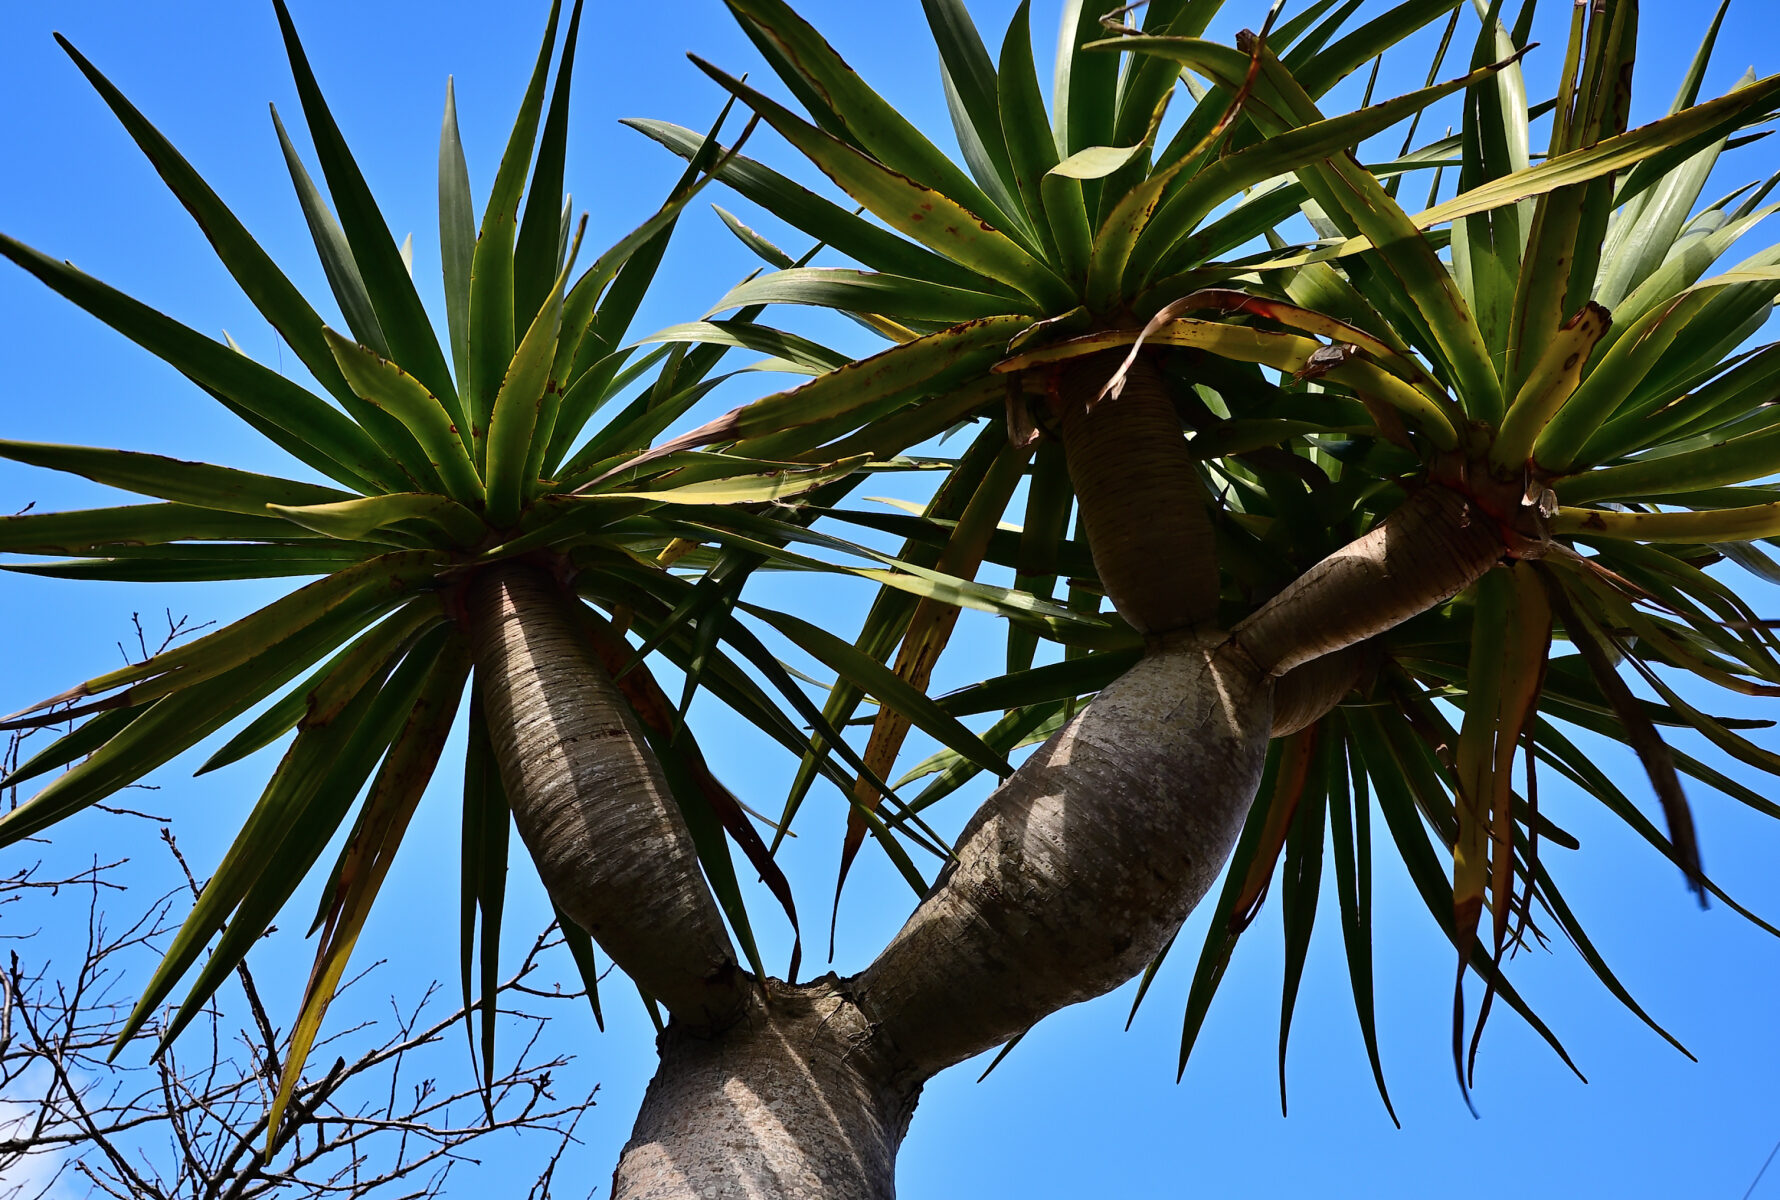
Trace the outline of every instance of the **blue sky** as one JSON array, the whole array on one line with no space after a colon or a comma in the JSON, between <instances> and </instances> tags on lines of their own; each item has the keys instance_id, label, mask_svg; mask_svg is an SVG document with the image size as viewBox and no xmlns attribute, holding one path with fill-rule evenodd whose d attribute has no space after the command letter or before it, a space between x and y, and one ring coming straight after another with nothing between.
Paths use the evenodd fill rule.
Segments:
<instances>
[{"instance_id":1,"label":"blue sky","mask_svg":"<svg viewBox=\"0 0 1780 1200\"><path fill-rule=\"evenodd\" d=\"M1220 1194L1634 1196L1741 1197L1780 1133L1780 1035L1771 998L1780 988L1780 945L1720 906L1696 910L1675 872L1585 800L1551 783L1543 801L1584 845L1550 861L1627 987L1701 1059L1690 1064L1606 996L1567 945L1516 960L1513 975L1592 1081L1585 1087L1512 1014L1498 1012L1484 1041L1473 1121L1453 1084L1448 1048L1452 951L1382 847L1375 922L1381 1039L1402 1131L1393 1128L1371 1087L1329 911L1323 912L1293 1031L1290 1119L1281 1118L1275 1068L1280 960L1277 917L1268 909L1238 952L1182 1084L1173 1072L1191 955L1170 961L1128 1034L1129 989L1048 1019L982 1084L968 1065L930 1084L901 1158L900 1184L907 1197ZM177 143L311 298L327 295L266 116L268 100L293 124L297 111L269 5L193 0L169 8L72 1L0 7L0 229L76 264L212 335L225 329L253 356L285 366L272 333L217 265L202 237L48 35L63 31ZM436 301L435 155L445 76L454 74L473 186L486 189L537 45L543 5L510 6L499 18L464 3L292 0L316 72L398 238L412 229L423 294ZM9 267L0 270L0 437L145 449L273 472L300 470L173 372ZM717 0L680 0L646 9L591 0L580 60L567 185L601 245L644 218L676 177L677 163L615 118L652 115L703 128L722 96L682 55L690 49L732 70L768 74ZM0 581L7 710L113 665L132 612L228 620L283 590L274 586L70 584L9 575ZM456 872L456 813L447 766L393 872L358 959L388 958L382 989L455 974ZM576 1009L551 1030L602 1090L561 1195L605 1187L653 1059L647 1020L621 987L610 987L603 1035ZM809 0L800 5L867 79L938 140L951 140L932 50L915 0L870 5ZM194 782L189 757L159 771L151 807L168 814L200 872L214 864L271 766L265 755ZM1707 868L1733 895L1768 917L1780 915L1779 830L1723 797L1693 790ZM636 332L696 316L754 264L702 203L690 211ZM1710 13L1693 3L1646 0L1634 122L1664 110ZM860 969L906 915L912 898L893 872L868 855L842 903L837 971ZM790 766L719 707L695 715L717 770L755 807L776 808ZM1763 0L1734 4L1704 91L1721 93L1747 68L1780 70L1780 12ZM832 794L815 806L785 856L812 933L829 900L841 810ZM92 485L0 464L0 512L112 503ZM760 594L843 632L855 627L868 592L838 584L819 593L767 580ZM259 963L274 1010L288 1023L312 951L294 929L267 942ZM1000 630L970 614L939 686L994 668ZM542 1148L517 1145L456 1179L453 1195L501 1195ZM78 858L117 849L118 824L90 815L65 824L44 856ZM1568 6L1547 0L1528 90L1542 98L1560 59ZM1710 190L1722 191L1780 168L1766 142L1728 158ZM547 917L534 883L518 884L508 931L516 949ZM1381 94L1420 85L1431 36L1399 53ZM797 253L797 238L715 188L706 193ZM786 937L769 904L755 909L771 962L783 963ZM997 43L1014 4L971 4L988 41ZM871 347L845 326L812 322L797 326L858 353ZM1264 19L1264 4L1231 0L1219 35ZM1047 61L1057 3L1034 4L1040 64ZM751 152L801 177L790 150L764 134ZM1646 789L1618 746L1598 751L1639 797ZM959 796L943 817L955 831L974 799ZM37 911L50 939L67 932L59 912ZM1753 1195L1780 1195L1777 1171Z\"/></svg>"}]
</instances>

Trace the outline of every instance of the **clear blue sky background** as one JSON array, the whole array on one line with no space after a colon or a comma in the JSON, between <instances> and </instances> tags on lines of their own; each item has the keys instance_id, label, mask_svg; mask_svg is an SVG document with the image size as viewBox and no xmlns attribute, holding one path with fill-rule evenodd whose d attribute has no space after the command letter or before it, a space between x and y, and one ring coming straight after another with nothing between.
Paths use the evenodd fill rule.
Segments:
<instances>
[{"instance_id":1,"label":"clear blue sky background","mask_svg":"<svg viewBox=\"0 0 1780 1200\"><path fill-rule=\"evenodd\" d=\"M1694 909L1675 872L1587 801L1551 782L1541 800L1584 843L1581 853L1547 852L1570 899L1630 988L1701 1060L1690 1064L1607 997L1567 945L1516 959L1513 975L1593 1082L1579 1083L1517 1018L1500 1009L1484 1041L1474 1121L1454 1087L1448 1051L1452 952L1382 845L1375 922L1381 1037L1402 1131L1393 1129L1373 1091L1351 1008L1332 907L1324 907L1293 1034L1290 1119L1281 1118L1275 1073L1280 948L1271 908L1239 949L1183 1084L1173 1082L1178 1032L1192 954L1176 954L1128 1034L1129 989L1046 1020L984 1084L969 1065L930 1084L901 1157L900 1184L906 1197L1135 1195L1741 1196L1780 1136L1779 945L1723 908ZM269 5L202 0L159 6L74 1L0 6L0 228L280 366L275 337L216 264L200 234L48 35L60 28L170 135L324 312L332 311L265 113L271 100L294 126L297 110ZM474 6L446 0L292 0L317 73L397 235L415 232L416 276L436 303L435 155L444 78L454 73L474 186L487 188L536 46L544 5ZM264 470L300 471L181 378L12 268L0 268L0 437L131 447ZM682 52L767 75L717 0L622 6L591 0L577 78L568 185L601 245L648 215L679 166L615 118L652 115L703 128L722 100ZM227 621L283 589L256 585L161 586L0 580L6 710L108 667L133 610ZM360 958L390 960L376 987L411 994L410 981L456 975L456 805L448 766L394 870ZM649 1026L620 985L608 989L605 1035L577 1009L549 1035L581 1056L574 1078L603 1085L560 1195L604 1188L652 1065ZM951 141L933 53L916 0L871 4L807 0L800 6L865 76L938 141ZM272 764L265 756L193 782L191 755L160 772L150 806L169 815L200 872L214 866ZM1724 798L1693 789L1708 870L1757 912L1780 917L1779 830ZM754 263L701 203L689 214L637 331L697 316ZM1646 0L1635 121L1664 110L1710 12L1683 0ZM842 909L837 971L859 970L907 914L912 897L881 862L857 870ZM756 807L776 807L790 766L722 710L703 705L696 719L722 775ZM1767 0L1744 0L1731 10L1705 93L1725 91L1745 68L1780 70L1780 11ZM841 806L826 794L785 856L814 935L831 889ZM98 488L0 464L0 511L112 503ZM292 929L265 945L259 964L274 1009L288 1024L312 950ZM840 585L817 594L769 582L761 591L844 633L855 627L868 592ZM520 1143L455 1177L453 1196L505 1196L544 1148ZM997 668L1000 629L970 615L941 685ZM1528 90L1543 98L1560 61L1569 5L1547 0ZM116 850L117 824L93 815L62 826L49 858ZM537 887L518 871L508 932L517 947L547 918ZM1709 191L1722 191L1780 167L1767 142L1727 159ZM1432 36L1395 55L1380 94L1420 85ZM755 908L771 961L784 964L784 925L766 903ZM799 240L716 188L706 193L798 252ZM995 45L1014 4L981 0L971 8ZM1265 17L1256 0L1231 0L1220 36ZM1598 751L1636 796L1648 791L1620 747ZM1034 4L1041 63L1047 63L1058 3ZM752 152L800 176L789 149L763 134ZM802 327L859 353L870 345L843 325ZM76 914L37 910L48 939L72 933ZM946 811L948 829L961 825L976 792ZM1754 1191L1780 1198L1780 1170ZM39 852L11 850L0 869Z\"/></svg>"}]
</instances>

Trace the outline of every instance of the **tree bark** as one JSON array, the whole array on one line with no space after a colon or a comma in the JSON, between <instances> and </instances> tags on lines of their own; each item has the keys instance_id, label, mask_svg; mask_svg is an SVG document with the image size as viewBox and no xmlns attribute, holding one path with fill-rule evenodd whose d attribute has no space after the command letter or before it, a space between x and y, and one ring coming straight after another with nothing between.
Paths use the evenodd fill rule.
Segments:
<instances>
[{"instance_id":1,"label":"tree bark","mask_svg":"<svg viewBox=\"0 0 1780 1200\"><path fill-rule=\"evenodd\" d=\"M966 827L950 864L899 934L855 983L860 1003L897 1055L925 1076L1005 1041L1057 1009L1109 991L1141 971L1173 934L1216 877L1231 850L1259 782L1271 721L1268 689L1260 671L1221 637L1184 635L1150 653L1049 740L992 794Z\"/></svg>"},{"instance_id":2,"label":"tree bark","mask_svg":"<svg viewBox=\"0 0 1780 1200\"><path fill-rule=\"evenodd\" d=\"M594 658L570 606L577 603L543 569L515 563L486 572L473 583L470 598L477 685L486 708L492 742L515 823L554 902L593 936L615 963L680 1021L699 1031L719 1031L742 1015L752 984L737 964L726 930L699 867L690 835L632 711Z\"/></svg>"},{"instance_id":3,"label":"tree bark","mask_svg":"<svg viewBox=\"0 0 1780 1200\"><path fill-rule=\"evenodd\" d=\"M702 1038L675 1022L657 1039L662 1060L614 1176L613 1200L887 1200L894 1195L894 1160L920 1093L920 1082L885 1059L873 1030L839 980L831 976L797 987L769 980L764 999L720 1038Z\"/></svg>"},{"instance_id":4,"label":"tree bark","mask_svg":"<svg viewBox=\"0 0 1780 1200\"><path fill-rule=\"evenodd\" d=\"M1366 639L1460 591L1502 557L1504 533L1455 490L1424 487L1380 526L1316 566L1228 633L1215 627L1218 588L1210 525L1195 468L1155 364L1140 357L1121 397L1089 406L1108 368L1094 359L1066 365L1058 380L1062 437L1098 571L1121 615L1145 636L1146 656L1044 744L990 795L962 832L955 856L893 941L859 977L793 986L740 971L677 809L625 703L588 649L565 594L547 572L515 564L487 573L471 589L478 678L514 816L552 895L674 1018L657 1042L662 1060L613 1179L616 1200L882 1200L894 1197L894 1160L926 1078L1018 1035L1048 1014L1118 987L1149 964L1215 880L1240 832L1260 778L1268 740L1318 719L1365 675Z\"/></svg>"},{"instance_id":5,"label":"tree bark","mask_svg":"<svg viewBox=\"0 0 1780 1200\"><path fill-rule=\"evenodd\" d=\"M1152 959L1214 880L1236 839L1259 781L1271 720L1268 680L1222 635L1162 638L1152 652L1046 743L991 795L960 837L957 857L888 948L858 977L792 987L771 979L743 1018L714 1038L673 1022L658 1040L662 1060L614 1179L614 1200L884 1200L894 1195L894 1159L924 1081L946 1067L1009 1039L1054 1010L1104 993L1135 975Z\"/></svg>"},{"instance_id":6,"label":"tree bark","mask_svg":"<svg viewBox=\"0 0 1780 1200\"><path fill-rule=\"evenodd\" d=\"M1500 525L1465 495L1439 484L1421 487L1371 531L1322 560L1232 629L1233 637L1255 663L1276 677L1377 635L1457 595L1502 559L1507 545Z\"/></svg>"},{"instance_id":7,"label":"tree bark","mask_svg":"<svg viewBox=\"0 0 1780 1200\"><path fill-rule=\"evenodd\" d=\"M1069 361L1059 371L1060 429L1067 465L1099 579L1118 613L1139 633L1150 635L1201 625L1215 616L1219 591L1214 535L1196 465L1160 371L1146 353L1133 362L1119 397L1095 400L1111 372L1123 361L1124 351L1108 351Z\"/></svg>"},{"instance_id":8,"label":"tree bark","mask_svg":"<svg viewBox=\"0 0 1780 1200\"><path fill-rule=\"evenodd\" d=\"M1360 642L1297 666L1274 681L1271 738L1287 737L1309 726L1332 710L1376 668L1376 658L1366 643Z\"/></svg>"}]
</instances>

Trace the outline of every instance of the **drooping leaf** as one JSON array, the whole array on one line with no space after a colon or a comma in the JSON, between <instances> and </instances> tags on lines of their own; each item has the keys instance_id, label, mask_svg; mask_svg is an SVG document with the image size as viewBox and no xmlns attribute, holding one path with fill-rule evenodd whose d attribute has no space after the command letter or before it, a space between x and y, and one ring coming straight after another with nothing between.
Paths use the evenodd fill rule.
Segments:
<instances>
[{"instance_id":1,"label":"drooping leaf","mask_svg":"<svg viewBox=\"0 0 1780 1200\"><path fill-rule=\"evenodd\" d=\"M935 562L936 571L973 579L981 563L990 534L1025 470L1030 449L1004 446L965 508L951 537ZM933 670L951 638L959 611L956 607L925 598L917 604L902 639L894 667L897 676L918 692L926 693ZM911 717L885 704L875 718L864 756L866 765L879 775L889 775L911 724ZM853 806L842 846L836 901L867 831L865 814L874 811L880 798L874 786L862 775L855 783Z\"/></svg>"},{"instance_id":2,"label":"drooping leaf","mask_svg":"<svg viewBox=\"0 0 1780 1200\"><path fill-rule=\"evenodd\" d=\"M1690 808L1675 769L1673 753L1637 703L1629 687L1615 669L1607 648L1601 644L1599 631L1584 619L1570 599L1565 584L1548 576L1546 583L1551 606L1571 643L1577 648L1597 686L1611 705L1624 736L1635 751L1663 808L1677 860L1697 895L1704 900L1698 843Z\"/></svg>"},{"instance_id":3,"label":"drooping leaf","mask_svg":"<svg viewBox=\"0 0 1780 1200\"><path fill-rule=\"evenodd\" d=\"M419 636L446 617L441 605L414 601L365 633L251 721L205 761L194 775L202 775L238 760L266 746L305 721L325 723L332 720L371 679L384 677Z\"/></svg>"},{"instance_id":4,"label":"drooping leaf","mask_svg":"<svg viewBox=\"0 0 1780 1200\"><path fill-rule=\"evenodd\" d=\"M132 1015L133 1023L145 1019L189 968L223 919L221 935L162 1034L161 1047L170 1044L259 940L341 826L352 803L404 725L428 673L452 633L444 628L417 644L386 681L366 687L334 723L339 731L315 742L300 757L294 744L284 772L272 782L198 901Z\"/></svg>"},{"instance_id":5,"label":"drooping leaf","mask_svg":"<svg viewBox=\"0 0 1780 1200\"><path fill-rule=\"evenodd\" d=\"M1345 772L1337 767L1330 772L1329 827L1349 978L1362 1035L1377 1090L1394 1124L1398 1124L1385 1081L1377 1039L1372 962L1372 916L1370 802L1363 765L1343 741L1339 757L1348 768Z\"/></svg>"},{"instance_id":6,"label":"drooping leaf","mask_svg":"<svg viewBox=\"0 0 1780 1200\"><path fill-rule=\"evenodd\" d=\"M386 874L435 767L454 718L470 667L467 645L460 642L440 654L430 668L367 796L362 814L342 852L333 887L332 902L298 1016L292 1028L280 1082L266 1118L268 1149L277 1137L281 1117L302 1074L302 1070Z\"/></svg>"}]
</instances>

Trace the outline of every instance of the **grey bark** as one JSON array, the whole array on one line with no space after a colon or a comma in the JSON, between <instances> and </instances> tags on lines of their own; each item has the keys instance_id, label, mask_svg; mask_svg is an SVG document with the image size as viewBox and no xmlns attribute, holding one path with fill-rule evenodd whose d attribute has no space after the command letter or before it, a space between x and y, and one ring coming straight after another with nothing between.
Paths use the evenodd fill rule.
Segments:
<instances>
[{"instance_id":1,"label":"grey bark","mask_svg":"<svg viewBox=\"0 0 1780 1200\"><path fill-rule=\"evenodd\" d=\"M1109 991L1142 970L1213 882L1236 839L1258 783L1271 721L1269 681L1222 635L1168 638L1047 742L991 795L958 840L957 857L885 952L860 976L794 988L769 979L764 999L719 1037L703 1036L674 1022L659 1040L662 1061L613 1182L615 1200L885 1200L894 1195L894 1159L923 1082L941 1069L1009 1039L1052 1011Z\"/></svg>"},{"instance_id":2,"label":"grey bark","mask_svg":"<svg viewBox=\"0 0 1780 1200\"><path fill-rule=\"evenodd\" d=\"M1432 484L1422 488L1365 535L1323 559L1233 629L1234 638L1263 669L1276 676L1377 635L1457 595L1503 558L1506 544L1503 531L1492 517L1460 492Z\"/></svg>"},{"instance_id":3,"label":"grey bark","mask_svg":"<svg viewBox=\"0 0 1780 1200\"><path fill-rule=\"evenodd\" d=\"M1214 881L1238 835L1257 786L1270 732L1316 718L1351 686L1364 656L1353 651L1324 666L1316 661L1451 596L1501 557L1502 536L1455 494L1435 487L1284 591L1232 634L1191 629L1147 638L1149 652L995 790L966 827L950 864L889 947L857 978L793 987L769 979L756 986L737 966L678 814L625 703L582 645L567 598L547 574L516 566L485 577L473 595L479 680L516 819L554 897L677 1016L660 1039L661 1063L613 1181L619 1200L885 1200L894 1195L894 1159L923 1082L940 1070L1013 1037L1055 1010L1114 989L1146 966Z\"/></svg>"},{"instance_id":4,"label":"grey bark","mask_svg":"<svg viewBox=\"0 0 1780 1200\"><path fill-rule=\"evenodd\" d=\"M782 1200L887 1200L894 1195L894 1163L921 1088L918 1080L884 1059L872 1028L838 979L829 976L798 988L769 980L764 999L720 1038L701 1037L674 1023L657 1039L662 1059L614 1177L613 1200L726 1200L731 1197Z\"/></svg>"},{"instance_id":5,"label":"grey bark","mask_svg":"<svg viewBox=\"0 0 1780 1200\"><path fill-rule=\"evenodd\" d=\"M1049 1012L1109 991L1139 972L1169 939L1218 874L1234 843L1258 784L1272 720L1267 685L1251 662L1220 639L1186 636L1149 654L1048 741L989 797L958 840L957 855L901 931L855 984L862 1005L900 1057L927 1075L1015 1036Z\"/></svg>"},{"instance_id":6,"label":"grey bark","mask_svg":"<svg viewBox=\"0 0 1780 1200\"><path fill-rule=\"evenodd\" d=\"M577 604L545 570L517 563L487 572L474 582L470 599L477 676L504 787L519 831L556 905L587 930L618 965L680 1020L698 1029L719 1030L740 1016L751 990L700 870L690 835L631 709L593 656L571 606Z\"/></svg>"}]
</instances>

